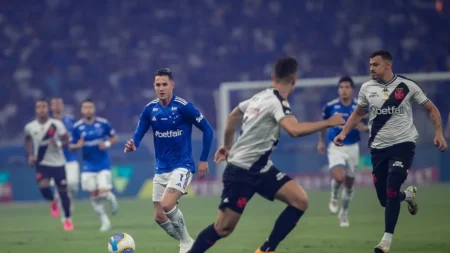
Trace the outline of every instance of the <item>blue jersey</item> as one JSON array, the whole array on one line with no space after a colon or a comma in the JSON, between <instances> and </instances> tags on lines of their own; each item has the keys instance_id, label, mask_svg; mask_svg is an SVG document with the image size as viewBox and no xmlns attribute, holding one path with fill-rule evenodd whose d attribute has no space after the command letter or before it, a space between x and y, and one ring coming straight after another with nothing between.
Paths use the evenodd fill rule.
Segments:
<instances>
[{"instance_id":1,"label":"blue jersey","mask_svg":"<svg viewBox=\"0 0 450 253\"><path fill-rule=\"evenodd\" d=\"M98 172L106 169L110 169L110 159L108 150L99 150L99 140L106 141L115 135L115 131L112 127L110 123L104 118L96 117L92 124L86 124L84 120L82 119L75 123L74 128L72 132L72 139L71 143L76 144L79 140L81 136L84 136L84 144L82 148L82 159L83 163L82 170L84 172Z\"/></svg>"},{"instance_id":2,"label":"blue jersey","mask_svg":"<svg viewBox=\"0 0 450 253\"><path fill-rule=\"evenodd\" d=\"M196 109L194 105L179 97L173 96L169 104L165 108L160 102L158 98L147 104L140 116L140 119L133 137L136 147L138 147L143 137L151 126L154 136L154 145L156 157L156 174L160 174L170 172L177 168L186 168L195 174L195 164L192 155L192 147L191 143L192 125L198 127L203 133L203 150L199 161L207 161L213 137L213 129L209 123L200 112Z\"/></svg>"},{"instance_id":3,"label":"blue jersey","mask_svg":"<svg viewBox=\"0 0 450 253\"><path fill-rule=\"evenodd\" d=\"M68 132L68 133L72 133L74 127L75 121L75 117L71 115L64 115L61 121L63 122ZM63 149L65 157L67 162L77 161L77 154L76 152L72 152L70 151L68 146L64 146Z\"/></svg>"},{"instance_id":4,"label":"blue jersey","mask_svg":"<svg viewBox=\"0 0 450 253\"><path fill-rule=\"evenodd\" d=\"M346 122L355 109L357 105L357 100L355 99L352 100L352 103L346 106L341 103L339 99L334 99L326 104L323 109L323 119L325 120L329 118L335 114L341 114ZM356 143L360 141L360 131L355 128L350 131L347 135L344 141L344 145L348 145ZM330 141L333 141L336 136L340 134L344 126L334 127L329 129L328 136Z\"/></svg>"}]
</instances>

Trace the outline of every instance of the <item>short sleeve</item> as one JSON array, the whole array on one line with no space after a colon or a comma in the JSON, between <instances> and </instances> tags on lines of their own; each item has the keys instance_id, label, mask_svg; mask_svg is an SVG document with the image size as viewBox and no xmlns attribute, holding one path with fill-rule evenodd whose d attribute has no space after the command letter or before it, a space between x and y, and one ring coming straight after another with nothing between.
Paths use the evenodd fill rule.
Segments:
<instances>
[{"instance_id":1,"label":"short sleeve","mask_svg":"<svg viewBox=\"0 0 450 253\"><path fill-rule=\"evenodd\" d=\"M110 122L106 122L108 123L105 123L105 127L107 136L112 137L116 135L116 131L112 126Z\"/></svg>"},{"instance_id":2,"label":"short sleeve","mask_svg":"<svg viewBox=\"0 0 450 253\"><path fill-rule=\"evenodd\" d=\"M80 137L80 130L79 132L78 127L74 127L71 134L70 143L75 144L79 141Z\"/></svg>"},{"instance_id":3,"label":"short sleeve","mask_svg":"<svg viewBox=\"0 0 450 253\"><path fill-rule=\"evenodd\" d=\"M359 92L358 97L357 105L360 107L361 107L365 108L369 106L369 103L367 99L366 92L364 86L362 86Z\"/></svg>"},{"instance_id":4,"label":"short sleeve","mask_svg":"<svg viewBox=\"0 0 450 253\"><path fill-rule=\"evenodd\" d=\"M58 135L61 136L65 135L67 132L67 130L65 126L62 121L58 120L56 121L55 122L56 126Z\"/></svg>"},{"instance_id":5,"label":"short sleeve","mask_svg":"<svg viewBox=\"0 0 450 253\"><path fill-rule=\"evenodd\" d=\"M413 84L413 92L412 99L417 103L421 105L425 105L424 104L429 101L429 99L427 96L418 84L414 83Z\"/></svg>"},{"instance_id":6,"label":"short sleeve","mask_svg":"<svg viewBox=\"0 0 450 253\"><path fill-rule=\"evenodd\" d=\"M323 108L322 115L322 119L325 120L329 118L330 116L330 110L331 112L330 108L331 110L330 106L326 105Z\"/></svg>"},{"instance_id":7,"label":"short sleeve","mask_svg":"<svg viewBox=\"0 0 450 253\"><path fill-rule=\"evenodd\" d=\"M288 102L289 101L283 100L277 99L276 101L275 99L272 106L273 110L273 116L278 123L285 117L287 116L291 116L292 115L292 111Z\"/></svg>"},{"instance_id":8,"label":"short sleeve","mask_svg":"<svg viewBox=\"0 0 450 253\"><path fill-rule=\"evenodd\" d=\"M24 128L24 133L25 137L30 137L31 135L29 128L29 125L26 125Z\"/></svg>"},{"instance_id":9,"label":"short sleeve","mask_svg":"<svg viewBox=\"0 0 450 253\"><path fill-rule=\"evenodd\" d=\"M247 99L249 100L242 101L242 102L238 104L238 108L242 113L246 113L245 112L247 109L251 101L251 99Z\"/></svg>"}]
</instances>

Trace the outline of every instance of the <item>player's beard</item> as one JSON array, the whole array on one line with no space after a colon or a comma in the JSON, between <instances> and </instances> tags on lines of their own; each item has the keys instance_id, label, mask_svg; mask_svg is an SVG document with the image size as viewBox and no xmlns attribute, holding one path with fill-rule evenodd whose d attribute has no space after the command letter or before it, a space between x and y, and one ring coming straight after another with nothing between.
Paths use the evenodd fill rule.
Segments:
<instances>
[{"instance_id":1,"label":"player's beard","mask_svg":"<svg viewBox=\"0 0 450 253\"><path fill-rule=\"evenodd\" d=\"M43 122L42 123L47 121L49 117L49 115L41 115L43 116L38 116L37 118L39 122Z\"/></svg>"}]
</instances>

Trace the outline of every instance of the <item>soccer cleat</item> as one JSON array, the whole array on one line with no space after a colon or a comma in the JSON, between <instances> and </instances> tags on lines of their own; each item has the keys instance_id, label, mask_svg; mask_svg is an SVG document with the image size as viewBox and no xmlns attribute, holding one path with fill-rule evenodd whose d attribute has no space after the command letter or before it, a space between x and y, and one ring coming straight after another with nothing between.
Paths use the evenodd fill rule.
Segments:
<instances>
[{"instance_id":1,"label":"soccer cleat","mask_svg":"<svg viewBox=\"0 0 450 253\"><path fill-rule=\"evenodd\" d=\"M185 243L180 243L180 249L179 253L188 253L189 251L192 247L194 243L194 240L191 238L189 242Z\"/></svg>"},{"instance_id":2,"label":"soccer cleat","mask_svg":"<svg viewBox=\"0 0 450 253\"><path fill-rule=\"evenodd\" d=\"M268 251L264 252L260 249L262 248L258 248L255 252L256 253L276 253L273 251Z\"/></svg>"},{"instance_id":3,"label":"soccer cleat","mask_svg":"<svg viewBox=\"0 0 450 253\"><path fill-rule=\"evenodd\" d=\"M348 214L341 211L338 216L339 220L340 227L348 227L350 226L348 218Z\"/></svg>"},{"instance_id":4,"label":"soccer cleat","mask_svg":"<svg viewBox=\"0 0 450 253\"><path fill-rule=\"evenodd\" d=\"M330 199L329 206L330 213L334 215L337 214L338 210L338 200L334 199Z\"/></svg>"},{"instance_id":5,"label":"soccer cleat","mask_svg":"<svg viewBox=\"0 0 450 253\"><path fill-rule=\"evenodd\" d=\"M100 232L105 232L111 230L112 227L110 223L104 223L100 228Z\"/></svg>"},{"instance_id":6,"label":"soccer cleat","mask_svg":"<svg viewBox=\"0 0 450 253\"><path fill-rule=\"evenodd\" d=\"M374 249L374 252L377 253L389 253L390 251L390 245L391 247L390 243L389 243L385 241L381 241Z\"/></svg>"},{"instance_id":7,"label":"soccer cleat","mask_svg":"<svg viewBox=\"0 0 450 253\"><path fill-rule=\"evenodd\" d=\"M59 212L58 199L55 199L51 204L51 214L54 218L58 218L59 216Z\"/></svg>"},{"instance_id":8,"label":"soccer cleat","mask_svg":"<svg viewBox=\"0 0 450 253\"><path fill-rule=\"evenodd\" d=\"M67 219L63 222L64 226L64 230L67 231L72 231L74 228L72 221L69 219Z\"/></svg>"},{"instance_id":9,"label":"soccer cleat","mask_svg":"<svg viewBox=\"0 0 450 253\"><path fill-rule=\"evenodd\" d=\"M416 215L418 211L418 204L416 198L417 191L417 187L415 186L409 186L405 191L411 192L412 198L408 200L404 200L408 203L408 211L409 211L411 215Z\"/></svg>"}]
</instances>

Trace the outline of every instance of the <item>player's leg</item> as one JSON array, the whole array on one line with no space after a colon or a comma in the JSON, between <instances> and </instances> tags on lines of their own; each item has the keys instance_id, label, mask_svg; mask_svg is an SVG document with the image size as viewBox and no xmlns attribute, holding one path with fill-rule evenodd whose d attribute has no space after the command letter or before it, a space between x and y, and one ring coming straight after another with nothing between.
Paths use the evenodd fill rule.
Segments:
<instances>
[{"instance_id":1,"label":"player's leg","mask_svg":"<svg viewBox=\"0 0 450 253\"><path fill-rule=\"evenodd\" d=\"M232 182L227 180L228 174L226 168L223 178L224 182L224 186L221 197L221 201L215 222L207 227L199 233L189 253L203 253L213 246L217 241L230 235L234 230L248 202L254 194L254 189L249 184ZM230 164L226 167L229 168Z\"/></svg>"},{"instance_id":2,"label":"player's leg","mask_svg":"<svg viewBox=\"0 0 450 253\"><path fill-rule=\"evenodd\" d=\"M71 199L69 198L67 184L65 167L61 166L53 169L52 174L57 190L61 203L64 214L64 218L62 219L64 226L65 231L69 231L73 230L73 225L71 219L71 209L70 211L71 203Z\"/></svg>"},{"instance_id":3,"label":"player's leg","mask_svg":"<svg viewBox=\"0 0 450 253\"><path fill-rule=\"evenodd\" d=\"M70 161L72 162L67 162L65 166L67 181L67 186L70 198L73 199L76 194L78 193L79 187L78 188L79 182L79 173L80 173L79 169L79 165L77 161Z\"/></svg>"},{"instance_id":4,"label":"player's leg","mask_svg":"<svg viewBox=\"0 0 450 253\"><path fill-rule=\"evenodd\" d=\"M260 194L267 199L270 200L278 199L288 205L280 215L276 221L272 231L268 238L260 248L255 252L274 252L277 247L294 228L299 220L307 209L309 202L306 192L294 181L287 175L279 171L273 166L266 174L265 179L258 192Z\"/></svg>"},{"instance_id":5,"label":"player's leg","mask_svg":"<svg viewBox=\"0 0 450 253\"><path fill-rule=\"evenodd\" d=\"M52 202L51 207L51 213L53 217L57 218L59 214L58 205L58 204L55 200L53 192L50 185L51 177L51 173L50 169L53 169L45 166L39 166L39 164L36 168L36 178L38 186L39 189L43 198L47 200Z\"/></svg>"},{"instance_id":6,"label":"player's leg","mask_svg":"<svg viewBox=\"0 0 450 253\"><path fill-rule=\"evenodd\" d=\"M101 226L100 231L105 231L111 229L111 224L109 219L105 212L104 205L105 197L98 194L97 181L97 172L81 172L81 186L83 191L89 192L91 204L95 212L99 217L102 225Z\"/></svg>"},{"instance_id":7,"label":"player's leg","mask_svg":"<svg viewBox=\"0 0 450 253\"><path fill-rule=\"evenodd\" d=\"M345 173L344 185L341 196L341 206L338 217L339 217L339 222L341 227L347 227L350 225L348 217L348 213L350 205L354 195L354 184L355 172L359 162L359 147L357 143L352 145L348 145L345 150L347 154L347 165Z\"/></svg>"},{"instance_id":8,"label":"player's leg","mask_svg":"<svg viewBox=\"0 0 450 253\"><path fill-rule=\"evenodd\" d=\"M105 169L103 170L102 170L98 173L97 178L98 194L103 197L110 203L112 215L113 215L117 214L118 210L118 203L117 199L115 195L112 191L113 186L112 185L111 171L109 169Z\"/></svg>"},{"instance_id":9,"label":"player's leg","mask_svg":"<svg viewBox=\"0 0 450 253\"><path fill-rule=\"evenodd\" d=\"M346 163L345 154L343 151L345 147L338 147L331 143L330 142L327 152L329 168L331 173L331 194L329 204L329 209L331 214L337 214L339 209L338 202L338 193L345 178L345 173Z\"/></svg>"},{"instance_id":10,"label":"player's leg","mask_svg":"<svg viewBox=\"0 0 450 253\"><path fill-rule=\"evenodd\" d=\"M155 174L153 181L153 187L152 198L154 206L154 218L156 223L170 236L180 242L180 237L174 227L171 221L167 216L164 211L161 204L162 197L164 192L166 188L166 185L168 181L168 173L166 174Z\"/></svg>"},{"instance_id":11,"label":"player's leg","mask_svg":"<svg viewBox=\"0 0 450 253\"><path fill-rule=\"evenodd\" d=\"M65 216L64 215L63 210L61 205L60 207L59 195L53 178L51 178L49 184L51 189L52 187L53 191L53 200L50 205L51 214L54 218L58 218L61 211L61 217Z\"/></svg>"},{"instance_id":12,"label":"player's leg","mask_svg":"<svg viewBox=\"0 0 450 253\"><path fill-rule=\"evenodd\" d=\"M166 215L170 220L172 224L180 238L180 252L186 252L192 245L194 241L188 232L186 223L183 214L177 205L178 200L186 193L186 188L191 183L193 173L188 170L183 168L179 168L172 171L169 176L169 180L166 188L164 192L162 197L161 204L163 210Z\"/></svg>"},{"instance_id":13,"label":"player's leg","mask_svg":"<svg viewBox=\"0 0 450 253\"><path fill-rule=\"evenodd\" d=\"M408 171L412 163L414 155L415 145L414 143L401 143L390 148L389 168L388 172L386 194L387 197L385 211L385 233L380 244L382 248L376 248L374 252L386 252L386 249L389 249L400 212L400 203L408 198L409 201L413 199L413 193L410 191L401 191L401 187L407 177Z\"/></svg>"}]
</instances>

